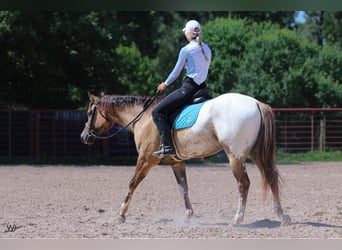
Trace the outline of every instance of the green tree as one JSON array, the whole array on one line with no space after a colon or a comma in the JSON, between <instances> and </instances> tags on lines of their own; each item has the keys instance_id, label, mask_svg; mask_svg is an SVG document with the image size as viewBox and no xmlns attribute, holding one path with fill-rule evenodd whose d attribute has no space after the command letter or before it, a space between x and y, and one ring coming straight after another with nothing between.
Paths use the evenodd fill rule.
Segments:
<instances>
[{"instance_id":1,"label":"green tree","mask_svg":"<svg viewBox=\"0 0 342 250\"><path fill-rule=\"evenodd\" d=\"M230 91L237 80L236 70L239 66L240 62L244 55L247 42L250 38L250 33L246 29L246 21L241 19L238 20L234 19L218 18L203 25L203 40L208 43L212 50L212 61L207 82L208 87L213 91L213 95L217 95L226 92Z\"/></svg>"},{"instance_id":2,"label":"green tree","mask_svg":"<svg viewBox=\"0 0 342 250\"><path fill-rule=\"evenodd\" d=\"M226 18L218 18L204 25L204 37L213 50L213 58L207 85L213 90L215 96L227 92L238 92L250 95L275 107L335 107L341 105L341 54L337 48L328 46L321 47L317 45L316 41L311 41L297 36L295 32L286 28L282 28L269 22L255 23L251 24L245 20Z\"/></svg>"},{"instance_id":3,"label":"green tree","mask_svg":"<svg viewBox=\"0 0 342 250\"><path fill-rule=\"evenodd\" d=\"M329 45L332 45L337 44L341 49L342 47L342 11L331 12L333 11L327 12L326 10L324 17L323 30L322 32L325 39L325 43Z\"/></svg>"},{"instance_id":4,"label":"green tree","mask_svg":"<svg viewBox=\"0 0 342 250\"><path fill-rule=\"evenodd\" d=\"M292 27L294 23L294 18L296 14L296 12L292 11L234 11L232 12L231 13L231 17L248 20L248 23L257 23L268 22L279 25L279 26L283 28L286 27Z\"/></svg>"},{"instance_id":5,"label":"green tree","mask_svg":"<svg viewBox=\"0 0 342 250\"><path fill-rule=\"evenodd\" d=\"M117 87L113 83L116 79L115 55L113 45L117 39L115 35L117 27L111 23L112 13L92 12L1 12L2 21L1 30L1 42L5 52L1 55L3 60L8 62L1 70L7 76L2 80L6 90L1 96L8 96L7 107L50 108L76 108L81 104L82 96L86 95L85 89L105 88L110 89Z\"/></svg>"},{"instance_id":6,"label":"green tree","mask_svg":"<svg viewBox=\"0 0 342 250\"><path fill-rule=\"evenodd\" d=\"M342 107L342 56L339 45L333 46L326 45L320 50L318 58L314 61L313 70L315 78L317 82L318 87L318 91L314 94L317 100L317 105L320 107Z\"/></svg>"},{"instance_id":7,"label":"green tree","mask_svg":"<svg viewBox=\"0 0 342 250\"><path fill-rule=\"evenodd\" d=\"M300 95L298 80L291 79L294 75L298 77L301 75L298 71L305 61L304 51L300 49L300 42L292 32L287 30L280 30L274 27L272 30L261 35L252 38L248 45L248 51L238 70L239 74L238 82L235 87L236 91L245 93L255 97L273 106L289 107L294 105L288 101L294 101L298 100L297 94ZM292 85L297 83L297 87Z\"/></svg>"},{"instance_id":8,"label":"green tree","mask_svg":"<svg viewBox=\"0 0 342 250\"><path fill-rule=\"evenodd\" d=\"M255 96L274 106L341 106L341 78L340 27L341 12L324 12L324 21L321 25L325 46L321 47L317 46L315 32L317 25L314 12L308 12L312 21L297 27L296 33L287 28L293 19L294 12L195 12L191 11L173 12L144 11L140 12L94 11L65 12L47 11L0 11L0 60L3 64L0 68L0 108L76 108L83 107L87 101L87 91L92 91L98 94L135 94L142 95L153 94L157 85L167 77L176 62L180 48L187 44L182 29L188 19L198 19L203 25L203 41L209 44L212 49L213 56L207 84L212 90L214 96L226 92L237 91ZM166 91L171 91L181 84L181 77Z\"/></svg>"},{"instance_id":9,"label":"green tree","mask_svg":"<svg viewBox=\"0 0 342 250\"><path fill-rule=\"evenodd\" d=\"M325 44L330 45L338 44L342 49L342 11L306 11L306 22L302 24L297 24L297 34L305 39L308 39L313 41L317 41L317 43L321 45Z\"/></svg>"},{"instance_id":10,"label":"green tree","mask_svg":"<svg viewBox=\"0 0 342 250\"><path fill-rule=\"evenodd\" d=\"M295 35L292 31L274 28L273 30L253 37L248 44L247 48L247 52L238 70L239 79L233 90L251 95L269 104L274 107L335 107L342 104L341 99L342 87L338 83L340 75L338 70L328 61L338 62L338 66L341 60L341 56L336 49L331 48L326 51L322 51L316 43L308 41L303 41Z\"/></svg>"},{"instance_id":11,"label":"green tree","mask_svg":"<svg viewBox=\"0 0 342 250\"><path fill-rule=\"evenodd\" d=\"M129 94L142 95L153 94L155 91L156 85L158 81L159 75L156 69L158 65L158 59L151 59L146 56L142 56L140 52L135 43L132 43L131 46L126 46L120 45L116 48L116 52L118 60L118 64L121 65L120 70L120 74L118 77L118 84L125 87L119 92L122 94Z\"/></svg>"}]
</instances>

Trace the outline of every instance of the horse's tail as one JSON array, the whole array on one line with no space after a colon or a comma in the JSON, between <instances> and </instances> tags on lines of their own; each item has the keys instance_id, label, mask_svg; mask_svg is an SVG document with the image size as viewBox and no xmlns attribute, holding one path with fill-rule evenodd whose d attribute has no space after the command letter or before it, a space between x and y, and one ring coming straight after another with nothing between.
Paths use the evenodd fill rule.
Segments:
<instances>
[{"instance_id":1,"label":"horse's tail","mask_svg":"<svg viewBox=\"0 0 342 250\"><path fill-rule=\"evenodd\" d=\"M256 142L251 151L250 155L252 159L258 167L261 173L262 181L263 198L265 200L268 188L271 188L274 198L279 202L280 195L279 180L282 180L275 163L275 124L273 112L270 106L260 102L256 102L260 111L261 117L261 124L260 128Z\"/></svg>"}]
</instances>

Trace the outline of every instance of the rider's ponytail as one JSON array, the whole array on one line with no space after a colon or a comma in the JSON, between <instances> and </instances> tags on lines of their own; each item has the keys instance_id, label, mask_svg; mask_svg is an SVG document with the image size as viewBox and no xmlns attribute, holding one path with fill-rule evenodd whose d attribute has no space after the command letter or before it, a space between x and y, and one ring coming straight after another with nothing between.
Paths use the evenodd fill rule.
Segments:
<instances>
[{"instance_id":1,"label":"rider's ponytail","mask_svg":"<svg viewBox=\"0 0 342 250\"><path fill-rule=\"evenodd\" d=\"M203 48L201 40L200 35L196 35L196 40L205 58L208 63L209 61L209 60L206 54L205 53L204 49Z\"/></svg>"}]
</instances>

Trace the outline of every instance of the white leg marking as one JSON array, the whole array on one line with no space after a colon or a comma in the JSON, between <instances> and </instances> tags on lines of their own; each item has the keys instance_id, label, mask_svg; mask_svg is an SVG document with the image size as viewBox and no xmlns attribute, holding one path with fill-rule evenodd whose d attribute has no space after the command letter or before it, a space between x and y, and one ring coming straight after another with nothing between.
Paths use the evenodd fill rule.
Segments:
<instances>
[{"instance_id":1,"label":"white leg marking","mask_svg":"<svg viewBox=\"0 0 342 250\"><path fill-rule=\"evenodd\" d=\"M274 210L277 215L281 221L281 225L283 226L290 225L291 223L291 218L290 216L283 213L283 210L279 202L278 202L274 200Z\"/></svg>"},{"instance_id":2,"label":"white leg marking","mask_svg":"<svg viewBox=\"0 0 342 250\"><path fill-rule=\"evenodd\" d=\"M243 200L243 196L241 193L239 199L238 203L238 207L235 217L234 221L234 225L238 225L243 221L244 217L245 207L242 202Z\"/></svg>"}]
</instances>

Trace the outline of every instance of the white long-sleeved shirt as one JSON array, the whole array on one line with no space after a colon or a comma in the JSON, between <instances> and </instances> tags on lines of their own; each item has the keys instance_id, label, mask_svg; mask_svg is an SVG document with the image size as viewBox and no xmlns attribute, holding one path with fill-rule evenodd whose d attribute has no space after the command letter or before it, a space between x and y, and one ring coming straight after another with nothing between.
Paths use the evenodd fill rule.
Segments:
<instances>
[{"instance_id":1,"label":"white long-sleeved shirt","mask_svg":"<svg viewBox=\"0 0 342 250\"><path fill-rule=\"evenodd\" d=\"M168 86L177 79L180 74L185 66L186 70L186 76L187 76L193 79L195 83L199 85L205 81L207 77L212 54L210 49L208 45L202 42L202 46L207 57L209 61L206 61L205 57L202 52L195 38L181 49L179 53L178 59L174 68L164 83Z\"/></svg>"}]
</instances>

